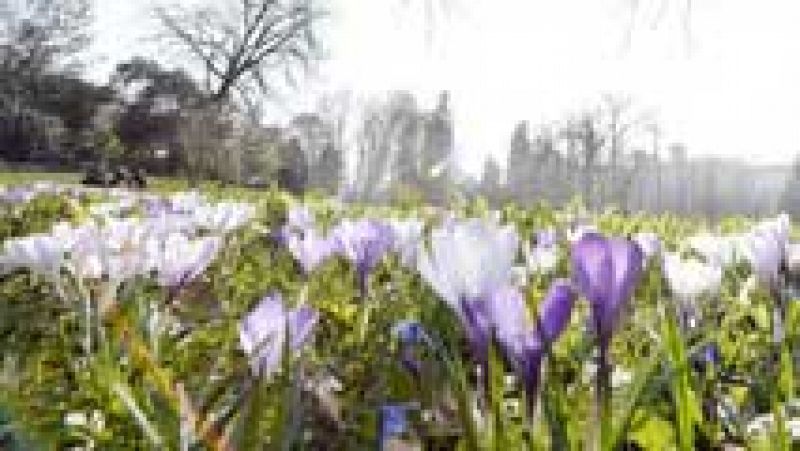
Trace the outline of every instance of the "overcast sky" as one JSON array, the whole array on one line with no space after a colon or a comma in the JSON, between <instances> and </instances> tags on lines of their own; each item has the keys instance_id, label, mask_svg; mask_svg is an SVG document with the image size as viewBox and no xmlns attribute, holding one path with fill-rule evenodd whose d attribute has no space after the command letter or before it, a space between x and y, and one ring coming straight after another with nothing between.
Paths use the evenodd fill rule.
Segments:
<instances>
[{"instance_id":1,"label":"overcast sky","mask_svg":"<svg viewBox=\"0 0 800 451\"><path fill-rule=\"evenodd\" d=\"M439 90L450 89L456 122L456 144L460 162L470 173L479 169L486 155L495 155L502 163L515 122L525 118L534 123L555 120L598 100L604 92L632 95L637 105L656 111L664 128L665 140L686 142L691 155L723 155L761 163L790 162L800 150L800 2L796 0L694 0L686 32L685 0L638 0L641 5L631 28L630 0L331 0L331 15L323 35L328 58L293 92L274 102L273 118L279 120L313 105L315 98L327 90L348 89L365 96L395 89L409 89L430 105ZM152 54L155 48L140 41L154 32L145 3L122 0L97 0L97 54L109 57L95 66L99 78L114 61L137 53ZM432 2L432 14L426 10L426 1Z\"/></svg>"}]
</instances>

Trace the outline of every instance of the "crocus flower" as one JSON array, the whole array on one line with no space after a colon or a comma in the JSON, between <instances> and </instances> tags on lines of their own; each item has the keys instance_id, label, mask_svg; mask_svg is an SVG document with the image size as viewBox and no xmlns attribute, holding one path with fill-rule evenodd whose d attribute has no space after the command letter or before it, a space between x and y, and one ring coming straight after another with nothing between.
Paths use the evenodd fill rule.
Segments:
<instances>
[{"instance_id":1,"label":"crocus flower","mask_svg":"<svg viewBox=\"0 0 800 451\"><path fill-rule=\"evenodd\" d=\"M489 334L488 304L496 291L512 285L514 280L513 267L518 245L517 233L510 226L501 227L479 219L457 221L432 231L429 250L423 247L419 254L418 268L421 275L457 315L465 329L471 347L476 358L485 363Z\"/></svg>"},{"instance_id":2,"label":"crocus flower","mask_svg":"<svg viewBox=\"0 0 800 451\"><path fill-rule=\"evenodd\" d=\"M800 243L791 243L787 245L785 250L786 254L786 262L787 268L795 274L800 273Z\"/></svg>"},{"instance_id":3,"label":"crocus flower","mask_svg":"<svg viewBox=\"0 0 800 451\"><path fill-rule=\"evenodd\" d=\"M240 345L249 358L252 371L256 374L267 377L275 372L280 366L283 355L283 350L287 347L285 341L287 334L289 339L288 348L294 353L298 353L309 338L318 320L319 315L317 311L304 305L291 310L286 309L282 297L279 293L274 293L263 298L260 302L242 321L239 328Z\"/></svg>"},{"instance_id":4,"label":"crocus flower","mask_svg":"<svg viewBox=\"0 0 800 451\"><path fill-rule=\"evenodd\" d=\"M576 243L580 241L583 237L589 234L595 234L599 232L596 226L592 224L577 222L571 226L567 231L567 240L571 243Z\"/></svg>"},{"instance_id":5,"label":"crocus flower","mask_svg":"<svg viewBox=\"0 0 800 451\"><path fill-rule=\"evenodd\" d=\"M204 229L219 233L227 233L239 228L251 220L255 213L255 209L252 205L244 203L226 202L222 202L217 204L201 206L194 210L192 214L197 225Z\"/></svg>"},{"instance_id":6,"label":"crocus flower","mask_svg":"<svg viewBox=\"0 0 800 451\"><path fill-rule=\"evenodd\" d=\"M636 234L632 237L633 241L639 246L643 253L645 260L652 258L660 253L662 246L661 241L657 234L653 232L641 232Z\"/></svg>"},{"instance_id":7,"label":"crocus flower","mask_svg":"<svg viewBox=\"0 0 800 451\"><path fill-rule=\"evenodd\" d=\"M638 245L626 239L620 238L606 238L598 234L591 233L586 235L573 246L572 253L573 277L576 285L590 303L593 320L601 346L607 346L609 342L622 308L632 295L642 273L643 261L643 254Z\"/></svg>"},{"instance_id":8,"label":"crocus flower","mask_svg":"<svg viewBox=\"0 0 800 451\"><path fill-rule=\"evenodd\" d=\"M394 250L399 253L402 263L407 266L412 266L416 261L419 244L423 237L424 224L420 219L408 219L401 220L393 219L388 221L393 231L394 241Z\"/></svg>"},{"instance_id":9,"label":"crocus flower","mask_svg":"<svg viewBox=\"0 0 800 451\"><path fill-rule=\"evenodd\" d=\"M146 216L150 217L162 215L170 211L170 204L169 200L161 196L155 195L145 195L140 198L140 207L144 214Z\"/></svg>"},{"instance_id":10,"label":"crocus flower","mask_svg":"<svg viewBox=\"0 0 800 451\"><path fill-rule=\"evenodd\" d=\"M397 337L400 345L400 357L401 363L409 372L415 376L419 375L421 364L415 355L415 351L418 346L423 344L435 351L435 345L425 329L419 322L406 320L397 323L393 326L391 331L393 336Z\"/></svg>"},{"instance_id":11,"label":"crocus flower","mask_svg":"<svg viewBox=\"0 0 800 451\"><path fill-rule=\"evenodd\" d=\"M708 343L702 346L693 357L695 361L702 367L711 366L715 366L719 364L721 360L720 351L719 347L716 343Z\"/></svg>"},{"instance_id":12,"label":"crocus flower","mask_svg":"<svg viewBox=\"0 0 800 451\"><path fill-rule=\"evenodd\" d=\"M163 240L159 239L151 240L148 244L149 257L156 272L158 282L161 286L175 288L186 285L202 273L210 264L216 256L222 245L222 240L218 237L189 238L181 233L172 233Z\"/></svg>"},{"instance_id":13,"label":"crocus flower","mask_svg":"<svg viewBox=\"0 0 800 451\"><path fill-rule=\"evenodd\" d=\"M769 235L776 241L777 241L782 250L788 243L791 226L791 221L789 216L784 213L772 219L760 222L753 227L753 232L760 234Z\"/></svg>"},{"instance_id":14,"label":"crocus flower","mask_svg":"<svg viewBox=\"0 0 800 451\"><path fill-rule=\"evenodd\" d=\"M191 191L187 192L175 193L168 198L170 212L175 213L181 213L190 214L198 208L206 204L206 200L203 195L196 191Z\"/></svg>"},{"instance_id":15,"label":"crocus flower","mask_svg":"<svg viewBox=\"0 0 800 451\"><path fill-rule=\"evenodd\" d=\"M381 406L379 418L380 422L379 445L379 451L386 450L388 441L394 438L399 437L408 432L408 412L416 406L407 403L405 404L386 404Z\"/></svg>"},{"instance_id":16,"label":"crocus flower","mask_svg":"<svg viewBox=\"0 0 800 451\"><path fill-rule=\"evenodd\" d=\"M695 304L699 297L705 294L714 294L718 292L722 281L722 268L713 263L705 263L693 258L684 260L678 254L668 253L664 255L662 268L666 279L681 308L682 318L687 321L691 320L696 312Z\"/></svg>"},{"instance_id":17,"label":"crocus flower","mask_svg":"<svg viewBox=\"0 0 800 451\"><path fill-rule=\"evenodd\" d=\"M494 333L505 354L522 379L531 403L538 388L541 361L545 351L560 335L568 324L576 297L573 289L568 281L561 279L554 282L547 294L539 305L537 319L531 321L523 294L513 288L502 289L495 292L489 304L489 316Z\"/></svg>"},{"instance_id":18,"label":"crocus flower","mask_svg":"<svg viewBox=\"0 0 800 451\"><path fill-rule=\"evenodd\" d=\"M392 228L385 222L373 219L362 219L354 221L344 219L331 233L338 251L354 264L361 289L365 290L367 276L378 264L388 251L392 248L394 241L394 234Z\"/></svg>"},{"instance_id":19,"label":"crocus flower","mask_svg":"<svg viewBox=\"0 0 800 451\"><path fill-rule=\"evenodd\" d=\"M286 221L285 225L292 231L302 231L316 227L315 216L308 206L300 204L299 205L295 205L288 209L286 215Z\"/></svg>"},{"instance_id":20,"label":"crocus flower","mask_svg":"<svg viewBox=\"0 0 800 451\"><path fill-rule=\"evenodd\" d=\"M135 208L136 202L134 198L122 198L122 199L94 204L89 207L89 214L94 217L99 218L120 218L131 212Z\"/></svg>"},{"instance_id":21,"label":"crocus flower","mask_svg":"<svg viewBox=\"0 0 800 451\"><path fill-rule=\"evenodd\" d=\"M784 252L783 246L777 236L766 230L755 230L741 237L740 245L744 257L750 265L757 280L765 286L770 287L774 286L778 279L778 275Z\"/></svg>"},{"instance_id":22,"label":"crocus flower","mask_svg":"<svg viewBox=\"0 0 800 451\"><path fill-rule=\"evenodd\" d=\"M107 218L103 225L91 222L75 228L65 224L58 224L53 229L53 235L69 243L70 252L69 267L76 276L91 279L106 277L117 282L145 273L149 270L145 241L149 236L149 229L137 219L123 219Z\"/></svg>"},{"instance_id":23,"label":"crocus flower","mask_svg":"<svg viewBox=\"0 0 800 451\"><path fill-rule=\"evenodd\" d=\"M524 246L524 250L527 267L529 271L534 272L548 273L555 270L558 262L559 252L556 232L550 228L537 233L534 246Z\"/></svg>"},{"instance_id":24,"label":"crocus flower","mask_svg":"<svg viewBox=\"0 0 800 451\"><path fill-rule=\"evenodd\" d=\"M47 234L35 234L27 237L11 239L4 243L4 251L2 260L5 271L24 268L33 273L48 276L57 276L65 261L66 245L68 244L54 236Z\"/></svg>"},{"instance_id":25,"label":"crocus flower","mask_svg":"<svg viewBox=\"0 0 800 451\"><path fill-rule=\"evenodd\" d=\"M284 233L283 240L286 246L295 259L301 266L305 273L309 274L335 252L336 246L332 239L326 237L322 237L315 229L309 228L303 233Z\"/></svg>"},{"instance_id":26,"label":"crocus flower","mask_svg":"<svg viewBox=\"0 0 800 451\"><path fill-rule=\"evenodd\" d=\"M705 263L693 258L683 259L678 254L666 253L663 259L663 267L664 273L671 290L675 295L685 299L694 299L703 294L713 294L719 290L722 277L722 270L718 265Z\"/></svg>"},{"instance_id":27,"label":"crocus flower","mask_svg":"<svg viewBox=\"0 0 800 451\"><path fill-rule=\"evenodd\" d=\"M693 236L687 239L686 243L690 249L692 249L701 255L707 262L715 264L723 268L727 268L736 262L738 256L737 247L737 239L732 237L716 236L705 234Z\"/></svg>"}]
</instances>

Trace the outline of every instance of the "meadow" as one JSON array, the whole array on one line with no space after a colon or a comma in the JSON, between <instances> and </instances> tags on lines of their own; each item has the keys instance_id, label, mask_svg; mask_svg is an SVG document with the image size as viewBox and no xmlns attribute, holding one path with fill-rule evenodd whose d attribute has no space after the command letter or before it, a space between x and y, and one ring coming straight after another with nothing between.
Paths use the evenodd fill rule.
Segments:
<instances>
[{"instance_id":1,"label":"meadow","mask_svg":"<svg viewBox=\"0 0 800 451\"><path fill-rule=\"evenodd\" d=\"M191 192L179 183L160 182L149 192L30 182L34 176L4 176L0 202L0 275L0 442L2 449L349 450L372 449L511 450L582 449L794 449L800 445L800 394L795 381L800 364L800 254L789 216L761 219L732 217L713 224L698 218L584 211L576 204L564 208L507 206L493 211L484 201L454 202L448 209L410 202L389 206L363 205L314 196L299 198L274 189L258 191L206 186Z\"/></svg>"}]
</instances>

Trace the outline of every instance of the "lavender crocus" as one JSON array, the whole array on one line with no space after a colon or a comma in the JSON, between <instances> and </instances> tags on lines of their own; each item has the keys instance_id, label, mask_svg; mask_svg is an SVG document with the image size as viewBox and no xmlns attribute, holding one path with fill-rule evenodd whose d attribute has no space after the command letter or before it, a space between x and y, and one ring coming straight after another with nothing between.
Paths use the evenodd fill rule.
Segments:
<instances>
[{"instance_id":1,"label":"lavender crocus","mask_svg":"<svg viewBox=\"0 0 800 451\"><path fill-rule=\"evenodd\" d=\"M358 220L343 220L331 233L338 251L354 264L360 288L363 294L366 289L366 281L369 274L392 247L394 243L394 234L390 225L382 221L374 219L362 219Z\"/></svg>"},{"instance_id":2,"label":"lavender crocus","mask_svg":"<svg viewBox=\"0 0 800 451\"><path fill-rule=\"evenodd\" d=\"M493 331L505 354L523 381L528 397L529 407L531 407L539 386L541 361L547 349L561 334L569 323L576 295L570 283L562 278L554 282L539 306L535 320L530 320L531 316L528 312L524 297L519 291L513 288L505 288L495 292L489 305L489 314Z\"/></svg>"},{"instance_id":3,"label":"lavender crocus","mask_svg":"<svg viewBox=\"0 0 800 451\"><path fill-rule=\"evenodd\" d=\"M285 341L288 335L288 349L294 353L298 353L310 337L317 322L319 315L317 311L307 306L301 306L287 311L280 293L273 293L263 298L259 303L242 321L239 328L240 345L249 358L252 371L258 375L267 377L277 371L282 361L284 348L287 348Z\"/></svg>"},{"instance_id":4,"label":"lavender crocus","mask_svg":"<svg viewBox=\"0 0 800 451\"><path fill-rule=\"evenodd\" d=\"M310 273L328 258L333 255L338 248L336 240L331 236L325 236L318 231L314 216L310 209L304 205L296 205L288 210L286 221L279 231L279 239L287 248L306 274Z\"/></svg>"},{"instance_id":5,"label":"lavender crocus","mask_svg":"<svg viewBox=\"0 0 800 451\"><path fill-rule=\"evenodd\" d=\"M638 245L626 239L620 238L607 238L595 233L585 234L572 248L573 279L575 284L590 303L593 321L601 346L607 346L619 317L621 310L631 296L642 274L643 254Z\"/></svg>"},{"instance_id":6,"label":"lavender crocus","mask_svg":"<svg viewBox=\"0 0 800 451\"><path fill-rule=\"evenodd\" d=\"M784 252L783 246L778 237L767 230L755 230L741 237L742 253L750 265L757 280L763 285L769 288L774 287L778 279L778 275Z\"/></svg>"},{"instance_id":7,"label":"lavender crocus","mask_svg":"<svg viewBox=\"0 0 800 451\"><path fill-rule=\"evenodd\" d=\"M291 231L303 231L316 227L316 223L314 215L308 206L300 204L293 206L287 210L285 226Z\"/></svg>"},{"instance_id":8,"label":"lavender crocus","mask_svg":"<svg viewBox=\"0 0 800 451\"><path fill-rule=\"evenodd\" d=\"M296 233L288 232L284 233L283 240L287 248L302 268L305 273L309 274L335 252L336 248L335 244L331 238L321 236L315 229L310 228L301 233Z\"/></svg>"}]
</instances>

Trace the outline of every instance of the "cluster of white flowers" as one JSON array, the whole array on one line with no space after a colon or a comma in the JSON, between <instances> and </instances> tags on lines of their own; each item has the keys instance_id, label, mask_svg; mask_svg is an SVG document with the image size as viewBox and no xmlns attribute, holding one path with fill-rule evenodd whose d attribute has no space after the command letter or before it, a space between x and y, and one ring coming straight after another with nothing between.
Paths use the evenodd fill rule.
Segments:
<instances>
[{"instance_id":1,"label":"cluster of white flowers","mask_svg":"<svg viewBox=\"0 0 800 451\"><path fill-rule=\"evenodd\" d=\"M796 261L800 262L800 246L790 243L790 218L783 213L778 217L760 222L745 233L737 235L719 235L703 234L690 237L684 242L687 248L697 254L701 258L682 258L678 253L664 253L663 258L664 273L674 294L685 301L694 299L703 294L714 294L719 290L723 270L739 263L748 263L757 282L765 286L773 285L777 279L781 263L785 260L789 263Z\"/></svg>"},{"instance_id":2,"label":"cluster of white flowers","mask_svg":"<svg viewBox=\"0 0 800 451\"><path fill-rule=\"evenodd\" d=\"M194 278L208 266L221 247L223 237L228 233L246 224L254 216L254 208L250 204L227 202L211 203L196 193L181 193L165 198L121 194L116 201L103 203L93 208L91 218L82 224L75 225L64 222L55 224L49 233L32 235L6 241L0 259L0 266L4 273L25 267L33 273L57 278L63 269L82 279L105 279L116 283L141 275L155 274L157 282L164 286L178 286ZM143 216L124 216L143 204L150 205Z\"/></svg>"}]
</instances>

